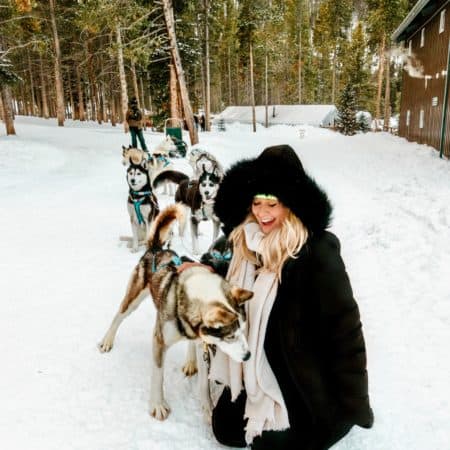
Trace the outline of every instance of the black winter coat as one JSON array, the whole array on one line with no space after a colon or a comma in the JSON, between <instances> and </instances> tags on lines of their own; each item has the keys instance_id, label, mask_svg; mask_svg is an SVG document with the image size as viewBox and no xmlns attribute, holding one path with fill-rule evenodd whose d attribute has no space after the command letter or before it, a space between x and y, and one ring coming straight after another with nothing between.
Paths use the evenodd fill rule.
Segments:
<instances>
[{"instance_id":1,"label":"black winter coat","mask_svg":"<svg viewBox=\"0 0 450 450\"><path fill-rule=\"evenodd\" d=\"M316 426L321 430L333 427L337 422L368 427L373 424L373 414L369 404L365 346L358 309L340 253L340 243L332 233L325 232L310 238L296 259L290 259L283 268L281 282L269 320L265 343L267 357L281 388L289 413L291 426Z\"/></svg>"},{"instance_id":2,"label":"black winter coat","mask_svg":"<svg viewBox=\"0 0 450 450\"><path fill-rule=\"evenodd\" d=\"M289 259L283 267L282 276L266 330L265 349L268 360L280 386L288 411L291 426L299 435L310 434L308 441L315 442L318 448L328 448L325 442L334 441L338 430L356 425L370 429L374 420L369 401L365 346L359 312L340 252L340 242L334 234L324 231L310 237L296 258ZM215 271L224 275L229 262L218 255L230 253L226 238L222 237L214 245L210 251L202 257L202 262L212 266Z\"/></svg>"}]
</instances>

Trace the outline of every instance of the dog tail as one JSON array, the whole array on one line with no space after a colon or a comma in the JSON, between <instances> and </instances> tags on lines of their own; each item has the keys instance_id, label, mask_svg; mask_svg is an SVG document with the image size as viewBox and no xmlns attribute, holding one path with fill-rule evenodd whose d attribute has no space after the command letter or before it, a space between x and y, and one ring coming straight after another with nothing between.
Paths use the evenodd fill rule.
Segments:
<instances>
[{"instance_id":1,"label":"dog tail","mask_svg":"<svg viewBox=\"0 0 450 450\"><path fill-rule=\"evenodd\" d=\"M175 170L167 170L158 174L155 178L152 184L153 188L157 188L161 183L167 180L177 184L180 184L182 181L190 179L189 178L186 174Z\"/></svg>"},{"instance_id":2,"label":"dog tail","mask_svg":"<svg viewBox=\"0 0 450 450\"><path fill-rule=\"evenodd\" d=\"M178 203L170 205L160 212L153 222L151 226L147 242L147 248L150 250L157 250L162 248L164 244L168 241L171 235L171 230L173 222L176 220L180 223L184 223L185 217L185 212L184 208L181 204Z\"/></svg>"}]
</instances>

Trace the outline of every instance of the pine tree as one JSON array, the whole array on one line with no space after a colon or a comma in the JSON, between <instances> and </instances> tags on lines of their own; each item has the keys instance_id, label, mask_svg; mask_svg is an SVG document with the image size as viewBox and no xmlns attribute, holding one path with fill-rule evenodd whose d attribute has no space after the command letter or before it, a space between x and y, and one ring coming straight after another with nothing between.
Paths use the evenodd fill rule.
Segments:
<instances>
[{"instance_id":1,"label":"pine tree","mask_svg":"<svg viewBox=\"0 0 450 450\"><path fill-rule=\"evenodd\" d=\"M356 117L357 125L357 129L362 132L366 133L370 130L370 126L369 119L364 112L361 111Z\"/></svg>"},{"instance_id":2,"label":"pine tree","mask_svg":"<svg viewBox=\"0 0 450 450\"><path fill-rule=\"evenodd\" d=\"M337 127L338 131L345 135L354 135L358 129L358 124L356 118L356 112L355 93L351 84L347 84L344 89L338 103L338 114Z\"/></svg>"}]
</instances>

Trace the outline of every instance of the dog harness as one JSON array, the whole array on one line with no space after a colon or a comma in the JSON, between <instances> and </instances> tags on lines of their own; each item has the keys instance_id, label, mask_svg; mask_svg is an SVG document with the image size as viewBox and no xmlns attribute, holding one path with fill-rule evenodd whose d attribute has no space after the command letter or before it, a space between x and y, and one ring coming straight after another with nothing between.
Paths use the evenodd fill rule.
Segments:
<instances>
[{"instance_id":1,"label":"dog harness","mask_svg":"<svg viewBox=\"0 0 450 450\"><path fill-rule=\"evenodd\" d=\"M156 159L161 161L164 162L164 166L162 167L165 167L170 164L170 162L166 156L162 155L158 155Z\"/></svg>"},{"instance_id":2,"label":"dog harness","mask_svg":"<svg viewBox=\"0 0 450 450\"><path fill-rule=\"evenodd\" d=\"M214 250L210 252L212 258L213 258L219 261L227 261L231 260L232 256L232 254L231 250L228 250L223 254L216 250Z\"/></svg>"},{"instance_id":3,"label":"dog harness","mask_svg":"<svg viewBox=\"0 0 450 450\"><path fill-rule=\"evenodd\" d=\"M152 263L152 272L155 273L160 270L170 265L170 264L174 264L177 267L181 265L183 261L181 259L178 255L174 254L171 260L167 263L161 264L158 266L156 266L156 259L154 256Z\"/></svg>"},{"instance_id":4,"label":"dog harness","mask_svg":"<svg viewBox=\"0 0 450 450\"><path fill-rule=\"evenodd\" d=\"M130 191L131 195L129 197L133 204L135 210L139 225L144 224L145 222L140 208L145 199L149 196L151 200L152 193L151 189L148 191L138 192L134 191ZM132 195L139 197L141 199L135 198Z\"/></svg>"}]
</instances>

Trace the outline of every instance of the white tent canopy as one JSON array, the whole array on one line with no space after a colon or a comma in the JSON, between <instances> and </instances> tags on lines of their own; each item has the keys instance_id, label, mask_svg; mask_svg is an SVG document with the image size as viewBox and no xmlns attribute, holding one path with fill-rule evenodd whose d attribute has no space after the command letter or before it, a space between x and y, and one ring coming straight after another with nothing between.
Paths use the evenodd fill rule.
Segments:
<instances>
[{"instance_id":1,"label":"white tent canopy","mask_svg":"<svg viewBox=\"0 0 450 450\"><path fill-rule=\"evenodd\" d=\"M333 125L337 112L335 105L270 105L268 109L268 115L269 125L279 124L288 125L299 125L328 126ZM252 110L251 106L230 106L215 117L215 122L222 119L227 123L237 122L242 123L252 123ZM256 106L256 123L265 124L265 106Z\"/></svg>"}]
</instances>

